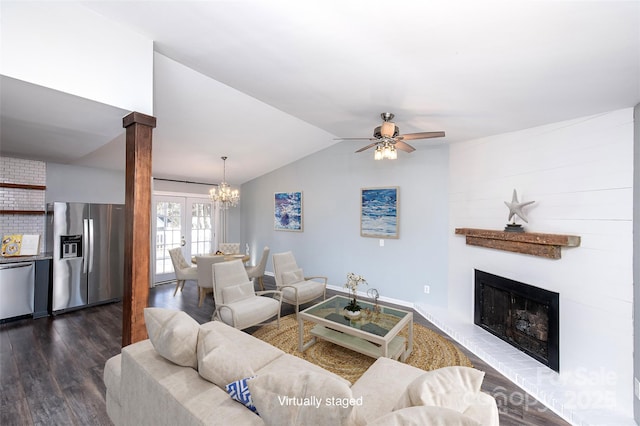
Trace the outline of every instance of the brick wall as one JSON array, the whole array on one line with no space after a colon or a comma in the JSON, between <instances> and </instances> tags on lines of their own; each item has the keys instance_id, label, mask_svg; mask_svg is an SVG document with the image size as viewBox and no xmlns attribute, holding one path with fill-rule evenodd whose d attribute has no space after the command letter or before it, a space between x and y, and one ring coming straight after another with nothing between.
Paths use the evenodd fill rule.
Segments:
<instances>
[{"instance_id":1,"label":"brick wall","mask_svg":"<svg viewBox=\"0 0 640 426\"><path fill-rule=\"evenodd\" d=\"M0 182L35 185L46 185L46 162L36 161L5 157L0 157ZM35 190L8 188L0 188L0 210L45 210L45 190ZM44 215L0 214L0 235L15 234L39 234L41 238L41 248L44 248L45 224Z\"/></svg>"}]
</instances>

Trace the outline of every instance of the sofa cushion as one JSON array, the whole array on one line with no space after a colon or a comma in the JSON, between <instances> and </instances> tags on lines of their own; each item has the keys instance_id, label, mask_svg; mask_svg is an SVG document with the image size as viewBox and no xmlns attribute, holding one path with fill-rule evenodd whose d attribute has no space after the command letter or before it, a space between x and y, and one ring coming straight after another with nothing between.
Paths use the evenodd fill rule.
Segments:
<instances>
[{"instance_id":1,"label":"sofa cushion","mask_svg":"<svg viewBox=\"0 0 640 426\"><path fill-rule=\"evenodd\" d=\"M291 271L287 271L282 273L282 279L283 285L288 285L293 284L304 281L304 274L302 269L300 268Z\"/></svg>"},{"instance_id":2,"label":"sofa cushion","mask_svg":"<svg viewBox=\"0 0 640 426\"><path fill-rule=\"evenodd\" d=\"M197 368L197 358L196 354L198 337L199 323L183 311L159 308L144 308L144 315L148 336L156 351L162 356L168 360L178 365L188 367Z\"/></svg>"},{"instance_id":3,"label":"sofa cushion","mask_svg":"<svg viewBox=\"0 0 640 426\"><path fill-rule=\"evenodd\" d=\"M396 403L394 410L412 406L438 406L452 409L462 413L475 401L475 395L479 392L484 376L484 372L469 367L453 366L427 372L411 382Z\"/></svg>"},{"instance_id":4,"label":"sofa cushion","mask_svg":"<svg viewBox=\"0 0 640 426\"><path fill-rule=\"evenodd\" d=\"M329 375L335 379L344 383L350 387L352 383L340 376L321 367L306 360L290 354L284 354L263 367L263 368L256 370L256 374L259 376L271 373L276 374L283 370L287 370L306 371Z\"/></svg>"},{"instance_id":5,"label":"sofa cushion","mask_svg":"<svg viewBox=\"0 0 640 426\"><path fill-rule=\"evenodd\" d=\"M323 373L285 369L279 371L260 375L247 382L255 406L260 415L267 425L358 425L364 423L360 418L358 409L363 400L354 399L348 385L342 381Z\"/></svg>"},{"instance_id":6,"label":"sofa cushion","mask_svg":"<svg viewBox=\"0 0 640 426\"><path fill-rule=\"evenodd\" d=\"M283 351L263 341L256 338L245 332L236 329L220 321L211 321L201 325L200 329L211 330L216 330L222 335L234 343L237 353L242 353L245 357L251 369L257 372L266 365L283 355Z\"/></svg>"},{"instance_id":7,"label":"sofa cushion","mask_svg":"<svg viewBox=\"0 0 640 426\"><path fill-rule=\"evenodd\" d=\"M417 406L415 407L409 407L394 411L367 423L367 426L450 426L454 425L459 426L481 426L482 424L454 410L441 407L427 406Z\"/></svg>"},{"instance_id":8,"label":"sofa cushion","mask_svg":"<svg viewBox=\"0 0 640 426\"><path fill-rule=\"evenodd\" d=\"M237 380L254 375L254 372L244 354L238 351L236 345L230 340L215 329L201 328L198 337L197 351L198 367L198 371L201 377L211 382L224 389L226 385Z\"/></svg>"},{"instance_id":9,"label":"sofa cushion","mask_svg":"<svg viewBox=\"0 0 640 426\"><path fill-rule=\"evenodd\" d=\"M255 296L255 293L253 283L249 281L245 283L241 284L222 288L222 292L223 302L225 304L233 303L242 300Z\"/></svg>"}]
</instances>

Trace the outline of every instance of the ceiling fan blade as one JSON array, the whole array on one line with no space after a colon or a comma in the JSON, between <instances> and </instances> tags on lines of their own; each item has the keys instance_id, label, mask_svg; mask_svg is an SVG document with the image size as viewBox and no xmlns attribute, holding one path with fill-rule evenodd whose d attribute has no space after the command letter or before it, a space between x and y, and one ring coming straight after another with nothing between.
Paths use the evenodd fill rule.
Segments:
<instances>
[{"instance_id":1,"label":"ceiling fan blade","mask_svg":"<svg viewBox=\"0 0 640 426\"><path fill-rule=\"evenodd\" d=\"M378 143L379 142L375 142L373 143L368 145L354 152L358 153L361 152L362 152L377 145Z\"/></svg>"},{"instance_id":2,"label":"ceiling fan blade","mask_svg":"<svg viewBox=\"0 0 640 426\"><path fill-rule=\"evenodd\" d=\"M395 146L397 150L398 149L409 153L415 151L415 148L412 146L402 141L399 140L395 142Z\"/></svg>"},{"instance_id":3,"label":"ceiling fan blade","mask_svg":"<svg viewBox=\"0 0 640 426\"><path fill-rule=\"evenodd\" d=\"M372 138L368 138L364 137L366 138L335 138L332 140L376 140L378 139Z\"/></svg>"},{"instance_id":4,"label":"ceiling fan blade","mask_svg":"<svg viewBox=\"0 0 640 426\"><path fill-rule=\"evenodd\" d=\"M444 131L439 131L437 132L427 132L411 133L398 136L397 139L404 140L411 140L420 139L435 138L442 137L446 136Z\"/></svg>"}]
</instances>

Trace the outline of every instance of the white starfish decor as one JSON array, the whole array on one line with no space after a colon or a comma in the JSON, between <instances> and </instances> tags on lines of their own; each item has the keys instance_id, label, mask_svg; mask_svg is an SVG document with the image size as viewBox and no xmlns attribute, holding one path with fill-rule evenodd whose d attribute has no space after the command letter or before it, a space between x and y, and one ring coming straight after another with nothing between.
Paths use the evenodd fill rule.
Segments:
<instances>
[{"instance_id":1,"label":"white starfish decor","mask_svg":"<svg viewBox=\"0 0 640 426\"><path fill-rule=\"evenodd\" d=\"M515 216L513 215L520 217L524 222L529 223L522 209L526 206L535 203L535 201L530 201L521 203L518 201L516 189L513 190L512 200L510 203L505 201L505 205L509 208L509 215L508 219L509 221ZM512 222L515 223L515 220Z\"/></svg>"}]
</instances>

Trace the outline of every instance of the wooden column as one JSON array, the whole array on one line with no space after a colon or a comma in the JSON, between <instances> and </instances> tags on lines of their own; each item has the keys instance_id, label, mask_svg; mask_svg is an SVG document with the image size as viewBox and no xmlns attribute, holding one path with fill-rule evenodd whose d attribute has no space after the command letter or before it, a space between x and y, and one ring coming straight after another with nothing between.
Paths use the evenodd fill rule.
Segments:
<instances>
[{"instance_id":1,"label":"wooden column","mask_svg":"<svg viewBox=\"0 0 640 426\"><path fill-rule=\"evenodd\" d=\"M126 182L125 205L125 243L122 346L137 342L147 338L146 328L144 320L143 310L147 306L150 281L150 235L151 213L152 147L152 129L156 127L156 118L136 112L134 112L123 118L123 126L126 130Z\"/></svg>"}]
</instances>

